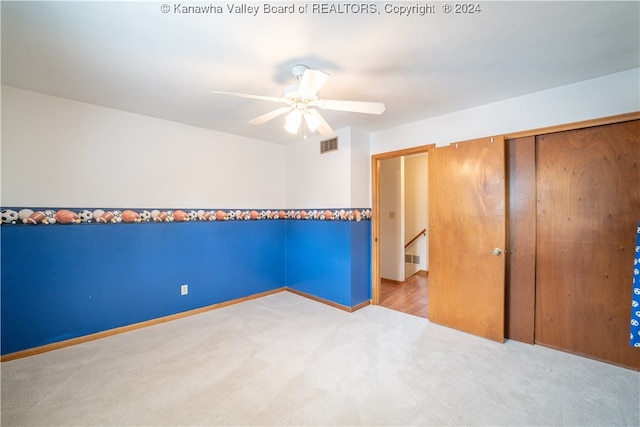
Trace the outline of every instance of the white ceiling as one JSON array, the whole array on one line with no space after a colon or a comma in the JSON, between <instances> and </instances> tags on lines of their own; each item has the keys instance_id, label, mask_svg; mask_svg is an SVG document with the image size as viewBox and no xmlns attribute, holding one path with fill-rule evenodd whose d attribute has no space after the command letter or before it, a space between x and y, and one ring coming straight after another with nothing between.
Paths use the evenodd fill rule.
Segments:
<instances>
[{"instance_id":1,"label":"white ceiling","mask_svg":"<svg viewBox=\"0 0 640 427\"><path fill-rule=\"evenodd\" d=\"M300 138L283 130L284 116L257 127L245 122L280 106L271 102L210 94L215 90L281 97L283 88L295 82L290 66L300 63L331 74L319 94L321 98L384 102L387 110L380 116L320 110L334 130L350 125L368 131L381 130L417 120L638 67L640 63L640 1L613 2L556 1L478 2L482 11L472 14L443 13L442 5L454 2L340 2L344 4L373 4L379 13L274 13L264 14L264 5L312 5L318 1L243 1L261 9L256 16L229 13L228 6L241 3L167 0L171 12L162 13L162 1L130 2L2 2L2 84L281 144L293 142ZM404 16L385 12L385 4L401 5L432 4L436 14ZM175 5L209 5L222 6L222 14L176 14Z\"/></svg>"}]
</instances>

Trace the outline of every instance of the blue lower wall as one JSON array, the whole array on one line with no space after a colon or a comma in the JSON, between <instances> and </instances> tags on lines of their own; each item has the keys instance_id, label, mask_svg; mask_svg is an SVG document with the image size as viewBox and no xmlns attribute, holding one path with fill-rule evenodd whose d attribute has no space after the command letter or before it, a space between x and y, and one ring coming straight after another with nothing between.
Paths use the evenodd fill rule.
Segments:
<instances>
[{"instance_id":1,"label":"blue lower wall","mask_svg":"<svg viewBox=\"0 0 640 427\"><path fill-rule=\"evenodd\" d=\"M363 302L371 300L372 268L371 260L372 248L371 240L372 232L372 225L370 221L359 223L352 223L351 234L351 307Z\"/></svg>"},{"instance_id":2,"label":"blue lower wall","mask_svg":"<svg viewBox=\"0 0 640 427\"><path fill-rule=\"evenodd\" d=\"M89 224L35 226L19 225L1 227L1 354L7 354L173 314L287 286L347 306L353 306L370 299L370 221L265 220L179 223ZM189 295L180 296L181 284L189 284Z\"/></svg>"},{"instance_id":3,"label":"blue lower wall","mask_svg":"<svg viewBox=\"0 0 640 427\"><path fill-rule=\"evenodd\" d=\"M288 287L334 302L351 307L370 299L371 269L370 259L371 247L370 241L371 229L370 221L357 222L289 221L286 226L286 282Z\"/></svg>"},{"instance_id":4,"label":"blue lower wall","mask_svg":"<svg viewBox=\"0 0 640 427\"><path fill-rule=\"evenodd\" d=\"M281 287L284 283L284 221L242 222L231 221L219 223L151 223L147 224L31 226L2 227L1 242L2 354L9 353L173 314ZM180 284L189 284L189 295L180 296Z\"/></svg>"}]
</instances>

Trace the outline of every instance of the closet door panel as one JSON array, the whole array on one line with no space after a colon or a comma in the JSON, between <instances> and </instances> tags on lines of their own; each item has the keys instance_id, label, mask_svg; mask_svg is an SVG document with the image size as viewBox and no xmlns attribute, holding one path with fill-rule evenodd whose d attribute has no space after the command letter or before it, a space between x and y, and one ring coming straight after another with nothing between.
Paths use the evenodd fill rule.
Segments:
<instances>
[{"instance_id":1,"label":"closet door panel","mask_svg":"<svg viewBox=\"0 0 640 427\"><path fill-rule=\"evenodd\" d=\"M508 184L508 251L505 255L507 260L506 283L505 334L507 338L530 344L534 344L535 306L535 264L536 242L536 174L535 151L535 136L506 140L509 179Z\"/></svg>"},{"instance_id":2,"label":"closet door panel","mask_svg":"<svg viewBox=\"0 0 640 427\"><path fill-rule=\"evenodd\" d=\"M540 344L635 369L640 369L640 350L629 346L631 296L636 227L640 216L640 120L537 136L537 228L535 341Z\"/></svg>"}]
</instances>

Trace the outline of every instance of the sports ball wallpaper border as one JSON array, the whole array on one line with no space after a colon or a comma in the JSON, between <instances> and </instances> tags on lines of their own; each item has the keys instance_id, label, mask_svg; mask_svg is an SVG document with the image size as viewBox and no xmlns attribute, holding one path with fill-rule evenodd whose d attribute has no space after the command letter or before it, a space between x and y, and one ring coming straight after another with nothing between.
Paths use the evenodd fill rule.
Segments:
<instances>
[{"instance_id":1,"label":"sports ball wallpaper border","mask_svg":"<svg viewBox=\"0 0 640 427\"><path fill-rule=\"evenodd\" d=\"M355 221L371 220L371 209L319 209L297 210L217 209L212 210L198 209L96 209L86 208L82 209L30 208L3 208L0 213L1 225L50 225L95 224L143 223L227 221L262 220L284 220Z\"/></svg>"}]
</instances>

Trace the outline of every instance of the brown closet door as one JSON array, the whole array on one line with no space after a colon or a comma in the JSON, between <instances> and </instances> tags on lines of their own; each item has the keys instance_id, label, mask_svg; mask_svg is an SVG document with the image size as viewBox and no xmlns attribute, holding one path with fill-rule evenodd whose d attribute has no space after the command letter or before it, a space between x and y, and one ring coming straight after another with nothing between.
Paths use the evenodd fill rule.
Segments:
<instances>
[{"instance_id":1,"label":"brown closet door","mask_svg":"<svg viewBox=\"0 0 640 427\"><path fill-rule=\"evenodd\" d=\"M506 276L506 315L505 334L507 338L531 344L534 344L535 310L535 279L536 229L536 185L535 136L529 136L505 141L508 161L508 246Z\"/></svg>"},{"instance_id":2,"label":"brown closet door","mask_svg":"<svg viewBox=\"0 0 640 427\"><path fill-rule=\"evenodd\" d=\"M455 144L429 150L429 244L430 260L428 308L430 321L500 342L504 339L505 256L503 252L505 244L505 163L504 138L495 137ZM493 254L494 248L498 248L502 252Z\"/></svg>"},{"instance_id":3,"label":"brown closet door","mask_svg":"<svg viewBox=\"0 0 640 427\"><path fill-rule=\"evenodd\" d=\"M640 350L629 346L632 273L637 222L640 218L640 121L634 121L539 136L537 142L538 158L537 193L536 312L535 343L640 370Z\"/></svg>"}]
</instances>

